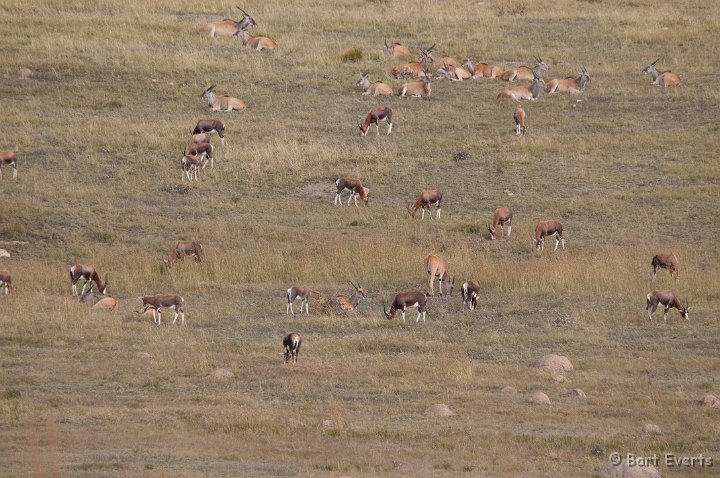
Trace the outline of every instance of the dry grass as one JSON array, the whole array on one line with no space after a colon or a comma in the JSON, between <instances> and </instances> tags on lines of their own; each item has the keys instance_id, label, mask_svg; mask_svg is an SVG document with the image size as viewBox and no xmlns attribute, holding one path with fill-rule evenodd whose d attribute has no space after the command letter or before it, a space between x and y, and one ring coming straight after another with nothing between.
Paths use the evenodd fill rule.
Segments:
<instances>
[{"instance_id":1,"label":"dry grass","mask_svg":"<svg viewBox=\"0 0 720 478\"><path fill-rule=\"evenodd\" d=\"M0 246L13 254L0 265L12 271L16 294L0 297L0 432L3 472L9 476L56 474L75 476L153 475L158 476L585 476L600 472L610 452L720 456L718 413L692 404L703 393L719 394L718 290L720 171L716 164L720 98L715 88L716 65L706 54L716 48L720 11L698 0L670 3L651 0L429 2L422 10L410 1L257 2L243 5L280 47L269 55L246 50L234 39L201 37L195 30L202 23L236 15L235 3L84 1L9 1L0 8L3 54L0 58L0 95L4 117L0 147L19 149L19 178L0 181ZM388 72L396 62L381 53L384 38L414 45L438 44L436 51L511 66L539 56L550 66L549 79L574 74L583 64L594 78L583 97L552 96L527 105L528 136L513 136L512 104L495 100L501 81L434 82L432 100L362 98L352 87L362 70L397 87ZM431 298L427 324L387 322L380 310L402 288L426 288L422 259L430 252L441 254L458 280L478 279L483 291L478 311L462 313L459 297ZM200 117L219 117L227 123L227 143L218 147L216 166L181 195L170 186L180 183L179 154L190 129ZM284 290L291 285L307 284L329 297L350 291L348 280L360 281L369 295L357 316L318 306L310 317L285 317ZM119 312L96 312L70 300L67 266L88 261L110 275L110 292L121 301ZM186 327L155 326L135 315L139 294L178 293L186 297ZM673 309L668 323L648 323L643 306L648 290L668 287L691 300L690 323L681 322ZM529 242L535 221L551 217L565 224L568 250L536 256ZM334 208L334 181L339 175L357 175L371 187L370 208ZM358 138L354 122L380 101L393 107L395 125L391 136ZM429 186L445 192L441 222L408 219L404 205ZM160 259L178 239L202 240L207 256L199 266L188 260L164 274ZM198 95L210 84L249 103L243 113L211 115ZM527 365L547 352L569 356L575 367L563 384ZM681 74L685 86L667 91L651 87L640 69L661 55L661 67ZM512 237L489 242L484 226L499 205L510 205L516 214ZM651 284L649 258L672 249L684 265L677 283L664 272ZM294 328L304 335L298 366L282 367L280 337ZM553 402L544 408L527 406L525 395L543 389ZM456 416L442 419L423 415L433 403L447 403ZM660 469L665 475L712 476L714 469ZM231 370L236 377L221 382L207 378L217 367ZM645 435L641 429L648 421L662 427L663 436ZM36 72L30 81L14 76L21 66ZM588 393L586 402L568 394L576 387ZM508 384L520 390L516 397L501 392ZM358 49L351 63L341 59L349 50Z\"/></svg>"}]
</instances>

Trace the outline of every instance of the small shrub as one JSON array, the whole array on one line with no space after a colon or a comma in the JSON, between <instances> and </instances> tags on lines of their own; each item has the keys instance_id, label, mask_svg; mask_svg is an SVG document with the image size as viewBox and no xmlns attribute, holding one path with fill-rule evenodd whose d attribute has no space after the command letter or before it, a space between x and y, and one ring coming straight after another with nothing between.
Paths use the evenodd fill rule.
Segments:
<instances>
[{"instance_id":1,"label":"small shrub","mask_svg":"<svg viewBox=\"0 0 720 478\"><path fill-rule=\"evenodd\" d=\"M21 395L22 396L20 391L15 389L8 389L3 393L2 397L5 399L12 399L21 398Z\"/></svg>"},{"instance_id":2,"label":"small shrub","mask_svg":"<svg viewBox=\"0 0 720 478\"><path fill-rule=\"evenodd\" d=\"M357 48L353 48L346 51L342 54L342 60L344 63L351 62L357 62L363 58L363 54L361 50Z\"/></svg>"},{"instance_id":3,"label":"small shrub","mask_svg":"<svg viewBox=\"0 0 720 478\"><path fill-rule=\"evenodd\" d=\"M469 153L466 151L457 151L453 152L453 159L456 161L464 161L469 159Z\"/></svg>"},{"instance_id":4,"label":"small shrub","mask_svg":"<svg viewBox=\"0 0 720 478\"><path fill-rule=\"evenodd\" d=\"M497 12L498 16L524 16L527 12L527 4L523 3L519 3L514 5L505 5L500 7Z\"/></svg>"},{"instance_id":5,"label":"small shrub","mask_svg":"<svg viewBox=\"0 0 720 478\"><path fill-rule=\"evenodd\" d=\"M163 186L163 191L171 193L175 193L184 195L189 193L190 188L189 186L176 183L170 183Z\"/></svg>"}]
</instances>

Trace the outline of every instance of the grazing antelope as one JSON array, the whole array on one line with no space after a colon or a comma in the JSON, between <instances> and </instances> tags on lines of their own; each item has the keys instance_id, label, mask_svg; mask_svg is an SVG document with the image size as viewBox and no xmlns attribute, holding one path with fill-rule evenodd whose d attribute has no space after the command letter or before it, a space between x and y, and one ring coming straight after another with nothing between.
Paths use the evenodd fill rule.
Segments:
<instances>
[{"instance_id":1,"label":"grazing antelope","mask_svg":"<svg viewBox=\"0 0 720 478\"><path fill-rule=\"evenodd\" d=\"M586 84L591 82L591 77L583 65L579 77L567 77L564 79L555 79L548 81L545 90L548 93L563 92L575 94L583 93Z\"/></svg>"},{"instance_id":2,"label":"grazing antelope","mask_svg":"<svg viewBox=\"0 0 720 478\"><path fill-rule=\"evenodd\" d=\"M487 225L491 240L495 240L497 235L497 227L500 226L501 230L501 235L504 231L504 226L507 225L508 227L508 238L511 234L512 224L512 219L513 215L512 210L508 207L498 207L494 212L492 226Z\"/></svg>"},{"instance_id":3,"label":"grazing antelope","mask_svg":"<svg viewBox=\"0 0 720 478\"><path fill-rule=\"evenodd\" d=\"M565 249L564 245L563 230L562 224L555 220L547 220L538 222L535 229L535 236L533 241L537 251L540 252L544 251L544 246L545 238L555 234L556 245L555 246L554 251L556 251L559 244L562 244L563 251Z\"/></svg>"},{"instance_id":4,"label":"grazing antelope","mask_svg":"<svg viewBox=\"0 0 720 478\"><path fill-rule=\"evenodd\" d=\"M70 267L69 269L71 281L72 296L75 297L78 295L77 290L77 282L82 278L84 281L83 286L81 291L81 295L85 293L85 288L89 283L91 292L96 284L99 292L103 295L107 293L108 277L106 273L104 283L101 279L94 266L90 264L77 264Z\"/></svg>"},{"instance_id":5,"label":"grazing antelope","mask_svg":"<svg viewBox=\"0 0 720 478\"><path fill-rule=\"evenodd\" d=\"M195 134L191 134L191 138L189 144L189 146L202 144L208 143L210 142L210 138L209 133L199 133Z\"/></svg>"},{"instance_id":6,"label":"grazing antelope","mask_svg":"<svg viewBox=\"0 0 720 478\"><path fill-rule=\"evenodd\" d=\"M655 290L647 295L646 310L651 321L654 319L654 314L658 307L660 305L664 306L664 313L663 317L665 322L667 321L667 313L670 308L676 308L682 317L689 321L689 316L688 312L689 306L687 300L684 305L672 290Z\"/></svg>"},{"instance_id":7,"label":"grazing antelope","mask_svg":"<svg viewBox=\"0 0 720 478\"><path fill-rule=\"evenodd\" d=\"M208 106L213 111L223 111L227 112L234 111L243 111L246 107L246 102L230 96L215 96L214 91L216 85L210 85L199 97L204 98L208 101Z\"/></svg>"},{"instance_id":8,"label":"grazing antelope","mask_svg":"<svg viewBox=\"0 0 720 478\"><path fill-rule=\"evenodd\" d=\"M153 314L153 320L157 325L161 325L162 312L162 308L172 308L175 314L174 316L173 325L174 325L178 317L181 317L181 324L184 324L185 314L182 307L184 303L184 298L177 295L170 295L158 294L160 295L144 296L138 298L142 301L142 310L135 312L141 315L151 309ZM157 321L156 318L156 311L157 313Z\"/></svg>"},{"instance_id":9,"label":"grazing antelope","mask_svg":"<svg viewBox=\"0 0 720 478\"><path fill-rule=\"evenodd\" d=\"M88 290L79 297L79 302L89 304L93 309L112 310L117 310L119 305L116 299L112 297L103 295L99 295L95 293L90 290Z\"/></svg>"},{"instance_id":10,"label":"grazing antelope","mask_svg":"<svg viewBox=\"0 0 720 478\"><path fill-rule=\"evenodd\" d=\"M539 97L540 93L545 85L544 79L537 77L536 76L532 83L528 86L519 86L502 90L497 96L497 99L509 98L515 101L526 100L535 100Z\"/></svg>"},{"instance_id":11,"label":"grazing antelope","mask_svg":"<svg viewBox=\"0 0 720 478\"><path fill-rule=\"evenodd\" d=\"M387 135L390 135L392 128L392 109L385 105L381 105L372 108L366 116L363 122L358 121L357 126L359 127L361 136L366 136L369 130L370 124L375 124L377 135L379 135L379 122L384 121L386 122L388 126Z\"/></svg>"},{"instance_id":12,"label":"grazing antelope","mask_svg":"<svg viewBox=\"0 0 720 478\"><path fill-rule=\"evenodd\" d=\"M384 42L384 51L394 57L407 56L411 55L411 51L409 47L396 42L388 43L386 39Z\"/></svg>"},{"instance_id":13,"label":"grazing antelope","mask_svg":"<svg viewBox=\"0 0 720 478\"><path fill-rule=\"evenodd\" d=\"M425 269L428 276L429 287L431 296L434 295L434 280L436 276L438 279L440 296L443 296L443 286L447 289L449 295L451 295L454 287L454 282L455 278L450 276L450 275L446 268L444 261L438 256L434 254L429 254L425 260Z\"/></svg>"},{"instance_id":14,"label":"grazing antelope","mask_svg":"<svg viewBox=\"0 0 720 478\"><path fill-rule=\"evenodd\" d=\"M239 21L231 19L225 19L207 24L199 28L199 33L207 33L210 37L221 36L235 36L238 32L247 28L257 26L255 20L248 14L238 6L236 7L244 13L243 18Z\"/></svg>"},{"instance_id":15,"label":"grazing antelope","mask_svg":"<svg viewBox=\"0 0 720 478\"><path fill-rule=\"evenodd\" d=\"M358 207L357 200L359 196L364 205L367 206L369 198L369 188L364 187L360 179L349 177L341 177L336 180L337 191L335 196L334 205L342 205L341 194L346 188L351 193L348 202L348 207L353 199L355 200L355 206Z\"/></svg>"},{"instance_id":16,"label":"grazing antelope","mask_svg":"<svg viewBox=\"0 0 720 478\"><path fill-rule=\"evenodd\" d=\"M290 313L294 316L293 304L295 300L299 298L301 301L301 307L300 314L302 314L303 306L305 306L306 314L309 315L309 308L308 299L312 298L317 301L322 297L319 292L312 290L306 287L292 287L287 290L287 300L286 315Z\"/></svg>"},{"instance_id":17,"label":"grazing antelope","mask_svg":"<svg viewBox=\"0 0 720 478\"><path fill-rule=\"evenodd\" d=\"M284 362L288 365L292 359L292 363L297 363L298 356L301 345L301 335L297 332L293 332L286 334L283 338L284 358Z\"/></svg>"},{"instance_id":18,"label":"grazing antelope","mask_svg":"<svg viewBox=\"0 0 720 478\"><path fill-rule=\"evenodd\" d=\"M436 206L436 219L439 219L441 210L442 193L437 189L422 190L415 202L412 206L408 205L407 210L414 219L417 210L422 208L422 214L421 219L424 220L424 216L426 209L429 213L430 219L433 219L432 211L430 210L430 206Z\"/></svg>"},{"instance_id":19,"label":"grazing antelope","mask_svg":"<svg viewBox=\"0 0 720 478\"><path fill-rule=\"evenodd\" d=\"M425 74L420 81L404 83L399 89L397 94L401 97L424 97L430 98L431 94L431 81L429 76Z\"/></svg>"},{"instance_id":20,"label":"grazing antelope","mask_svg":"<svg viewBox=\"0 0 720 478\"><path fill-rule=\"evenodd\" d=\"M225 140L224 134L225 130L225 126L223 122L218 120L210 119L200 119L192 132L193 135L197 135L203 133L209 134L215 132L216 132L220 138L223 145Z\"/></svg>"},{"instance_id":21,"label":"grazing antelope","mask_svg":"<svg viewBox=\"0 0 720 478\"><path fill-rule=\"evenodd\" d=\"M361 299L367 297L365 292L363 288L359 285L355 285L351 280L350 283L354 289L353 293L349 296L345 295L337 295L335 299L338 304L342 310L347 312L355 310L354 311L358 312L358 307Z\"/></svg>"},{"instance_id":22,"label":"grazing antelope","mask_svg":"<svg viewBox=\"0 0 720 478\"><path fill-rule=\"evenodd\" d=\"M480 286L478 282L474 280L470 280L463 283L461 290L461 294L463 302L463 312L467 306L468 310L475 310L477 305L477 299L479 298Z\"/></svg>"},{"instance_id":23,"label":"grazing antelope","mask_svg":"<svg viewBox=\"0 0 720 478\"><path fill-rule=\"evenodd\" d=\"M525 66L521 66L506 70L500 75L500 79L505 81L526 80L532 81L535 78L541 77L543 71L548 71L549 69L545 62L536 57L534 66L532 68Z\"/></svg>"},{"instance_id":24,"label":"grazing antelope","mask_svg":"<svg viewBox=\"0 0 720 478\"><path fill-rule=\"evenodd\" d=\"M182 260L187 256L191 256L197 264L203 260L201 256L203 248L202 244L200 242L190 241L177 241L168 254L168 258L163 261L169 270L177 260Z\"/></svg>"},{"instance_id":25,"label":"grazing antelope","mask_svg":"<svg viewBox=\"0 0 720 478\"><path fill-rule=\"evenodd\" d=\"M236 36L241 37L242 42L244 46L249 46L253 49L258 51L265 50L272 50L277 48L277 43L270 39L264 36L254 36L250 35L247 31L243 30L243 31L237 33Z\"/></svg>"},{"instance_id":26,"label":"grazing antelope","mask_svg":"<svg viewBox=\"0 0 720 478\"><path fill-rule=\"evenodd\" d=\"M9 292L13 288L12 283L10 272L5 270L0 270L0 294L4 289L6 296Z\"/></svg>"},{"instance_id":27,"label":"grazing antelope","mask_svg":"<svg viewBox=\"0 0 720 478\"><path fill-rule=\"evenodd\" d=\"M2 171L2 165L10 165L13 170L13 179L16 179L17 175L17 155L15 151L11 150L0 150L0 180L3 176Z\"/></svg>"},{"instance_id":28,"label":"grazing antelope","mask_svg":"<svg viewBox=\"0 0 720 478\"><path fill-rule=\"evenodd\" d=\"M405 312L408 307L416 307L418 311L418 315L416 319L417 324L422 314L423 322L426 322L426 315L427 295L415 290L406 290L398 293L394 299L389 310L383 305L384 316L389 320L393 319L397 310L400 310L402 315L403 323L405 323Z\"/></svg>"},{"instance_id":29,"label":"grazing antelope","mask_svg":"<svg viewBox=\"0 0 720 478\"><path fill-rule=\"evenodd\" d=\"M185 155L195 156L200 158L203 162L202 167L203 169L207 166L208 162L211 164L211 168L214 168L214 146L208 142L198 143L191 142L188 146L185 151Z\"/></svg>"},{"instance_id":30,"label":"grazing antelope","mask_svg":"<svg viewBox=\"0 0 720 478\"><path fill-rule=\"evenodd\" d=\"M424 77L428 75L429 66L435 61L421 49L422 57L416 61L411 61L393 68L392 74L396 79L411 77Z\"/></svg>"},{"instance_id":31,"label":"grazing antelope","mask_svg":"<svg viewBox=\"0 0 720 478\"><path fill-rule=\"evenodd\" d=\"M497 66L485 63L473 64L469 56L464 59L462 66L464 66L472 76L473 79L478 78L488 78L493 79L500 76L504 71L503 69Z\"/></svg>"},{"instance_id":32,"label":"grazing antelope","mask_svg":"<svg viewBox=\"0 0 720 478\"><path fill-rule=\"evenodd\" d=\"M653 274L652 279L655 280L658 268L667 269L670 273L671 277L677 280L679 271L679 261L674 253L664 253L656 255L652 258L651 264L653 269Z\"/></svg>"},{"instance_id":33,"label":"grazing antelope","mask_svg":"<svg viewBox=\"0 0 720 478\"><path fill-rule=\"evenodd\" d=\"M513 115L516 131L516 135L524 135L526 131L526 114L523 108L518 107L515 111Z\"/></svg>"},{"instance_id":34,"label":"grazing antelope","mask_svg":"<svg viewBox=\"0 0 720 478\"><path fill-rule=\"evenodd\" d=\"M382 82L383 81L370 82L368 77L370 72L366 72L362 73L361 77L356 83L356 87L362 88L363 92L362 95L369 95L374 97L381 96L393 96L393 89L388 85Z\"/></svg>"},{"instance_id":35,"label":"grazing antelope","mask_svg":"<svg viewBox=\"0 0 720 478\"><path fill-rule=\"evenodd\" d=\"M181 160L181 167L182 173L181 180L187 177L189 181L192 181L193 175L196 181L198 180L198 172L200 168L200 161L197 156L189 155L184 155Z\"/></svg>"},{"instance_id":36,"label":"grazing antelope","mask_svg":"<svg viewBox=\"0 0 720 478\"><path fill-rule=\"evenodd\" d=\"M660 59L659 57L643 70L643 73L651 75L653 85L662 87L673 86L680 86L682 82L679 76L668 70L660 73L655 66Z\"/></svg>"}]
</instances>

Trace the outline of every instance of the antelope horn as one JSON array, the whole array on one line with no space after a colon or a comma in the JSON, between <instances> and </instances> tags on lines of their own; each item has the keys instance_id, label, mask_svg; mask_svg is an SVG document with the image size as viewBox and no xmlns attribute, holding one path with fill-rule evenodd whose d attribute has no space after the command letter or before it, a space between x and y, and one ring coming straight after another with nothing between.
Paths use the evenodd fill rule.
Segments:
<instances>
[{"instance_id":1,"label":"antelope horn","mask_svg":"<svg viewBox=\"0 0 720 478\"><path fill-rule=\"evenodd\" d=\"M236 5L236 9L237 8L241 11L246 15L249 17L251 17L247 12L240 7Z\"/></svg>"},{"instance_id":2,"label":"antelope horn","mask_svg":"<svg viewBox=\"0 0 720 478\"><path fill-rule=\"evenodd\" d=\"M426 49L429 52L431 52L436 45L436 43L433 44L433 45Z\"/></svg>"},{"instance_id":3,"label":"antelope horn","mask_svg":"<svg viewBox=\"0 0 720 478\"><path fill-rule=\"evenodd\" d=\"M384 43L385 47L389 49L390 47L386 39L384 39Z\"/></svg>"},{"instance_id":4,"label":"antelope horn","mask_svg":"<svg viewBox=\"0 0 720 478\"><path fill-rule=\"evenodd\" d=\"M357 286L351 281L348 282L356 289L358 289L358 286Z\"/></svg>"},{"instance_id":5,"label":"antelope horn","mask_svg":"<svg viewBox=\"0 0 720 478\"><path fill-rule=\"evenodd\" d=\"M653 66L662 58L658 58L650 64L652 65Z\"/></svg>"}]
</instances>

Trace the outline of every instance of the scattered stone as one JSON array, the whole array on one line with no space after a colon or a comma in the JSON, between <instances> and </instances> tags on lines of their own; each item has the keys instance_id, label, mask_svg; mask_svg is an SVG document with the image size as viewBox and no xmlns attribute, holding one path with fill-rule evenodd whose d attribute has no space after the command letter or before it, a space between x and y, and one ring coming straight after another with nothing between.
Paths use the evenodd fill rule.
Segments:
<instances>
[{"instance_id":1,"label":"scattered stone","mask_svg":"<svg viewBox=\"0 0 720 478\"><path fill-rule=\"evenodd\" d=\"M0 258L9 258L10 256L9 252L8 252L4 249L0 249Z\"/></svg>"},{"instance_id":2,"label":"scattered stone","mask_svg":"<svg viewBox=\"0 0 720 478\"><path fill-rule=\"evenodd\" d=\"M563 383L567 380L566 379L563 375L556 374L558 375L553 375L551 378L552 381L556 383Z\"/></svg>"},{"instance_id":3,"label":"scattered stone","mask_svg":"<svg viewBox=\"0 0 720 478\"><path fill-rule=\"evenodd\" d=\"M135 355L136 358L144 360L150 359L152 357L150 353L144 352L137 352Z\"/></svg>"},{"instance_id":4,"label":"scattered stone","mask_svg":"<svg viewBox=\"0 0 720 478\"><path fill-rule=\"evenodd\" d=\"M570 391L570 395L575 396L580 398L585 399L587 398L586 394L583 390L579 389L574 389Z\"/></svg>"},{"instance_id":5,"label":"scattered stone","mask_svg":"<svg viewBox=\"0 0 720 478\"><path fill-rule=\"evenodd\" d=\"M662 476L655 467L651 465L643 466L631 466L625 461L624 461L618 465L609 464L605 466L601 472L601 476L604 478L659 478Z\"/></svg>"},{"instance_id":6,"label":"scattered stone","mask_svg":"<svg viewBox=\"0 0 720 478\"><path fill-rule=\"evenodd\" d=\"M234 377L234 374L230 371L226 369L221 368L215 370L208 375L208 378L215 380L222 380L229 379Z\"/></svg>"},{"instance_id":7,"label":"scattered stone","mask_svg":"<svg viewBox=\"0 0 720 478\"><path fill-rule=\"evenodd\" d=\"M27 68L20 68L16 73L18 78L23 80L27 80L32 78L34 76L34 72L31 69Z\"/></svg>"},{"instance_id":8,"label":"scattered stone","mask_svg":"<svg viewBox=\"0 0 720 478\"><path fill-rule=\"evenodd\" d=\"M604 449L601 445L597 444L595 444L589 449L590 454L598 456L604 456L605 454Z\"/></svg>"},{"instance_id":9,"label":"scattered stone","mask_svg":"<svg viewBox=\"0 0 720 478\"><path fill-rule=\"evenodd\" d=\"M715 395L709 394L704 394L698 401L699 405L714 408L720 408L720 400Z\"/></svg>"},{"instance_id":10,"label":"scattered stone","mask_svg":"<svg viewBox=\"0 0 720 478\"><path fill-rule=\"evenodd\" d=\"M186 185L175 183L170 183L163 186L163 191L171 193L175 193L184 195L189 193L190 187Z\"/></svg>"},{"instance_id":11,"label":"scattered stone","mask_svg":"<svg viewBox=\"0 0 720 478\"><path fill-rule=\"evenodd\" d=\"M469 159L469 152L465 151L454 151L453 154L453 159L456 161L465 161Z\"/></svg>"},{"instance_id":12,"label":"scattered stone","mask_svg":"<svg viewBox=\"0 0 720 478\"><path fill-rule=\"evenodd\" d=\"M451 411L447 405L443 404L435 404L426 409L425 414L426 416L437 417L446 417L455 416L454 412Z\"/></svg>"},{"instance_id":13,"label":"scattered stone","mask_svg":"<svg viewBox=\"0 0 720 478\"><path fill-rule=\"evenodd\" d=\"M332 419L326 419L324 420L323 420L322 424L324 428L329 428L333 429L337 428L337 423Z\"/></svg>"},{"instance_id":14,"label":"scattered stone","mask_svg":"<svg viewBox=\"0 0 720 478\"><path fill-rule=\"evenodd\" d=\"M659 426L658 426L654 424L649 424L649 423L644 425L643 430L646 434L662 435L663 434Z\"/></svg>"},{"instance_id":15,"label":"scattered stone","mask_svg":"<svg viewBox=\"0 0 720 478\"><path fill-rule=\"evenodd\" d=\"M500 391L503 393L509 395L515 395L519 392L518 391L515 387L510 386L506 386Z\"/></svg>"},{"instance_id":16,"label":"scattered stone","mask_svg":"<svg viewBox=\"0 0 720 478\"><path fill-rule=\"evenodd\" d=\"M545 393L540 391L536 391L529 395L528 399L528 403L532 405L545 405L551 403L549 397Z\"/></svg>"},{"instance_id":17,"label":"scattered stone","mask_svg":"<svg viewBox=\"0 0 720 478\"><path fill-rule=\"evenodd\" d=\"M533 367L540 368L553 372L565 372L573 370L573 366L568 358L554 354L548 354L536 360L531 366Z\"/></svg>"}]
</instances>

